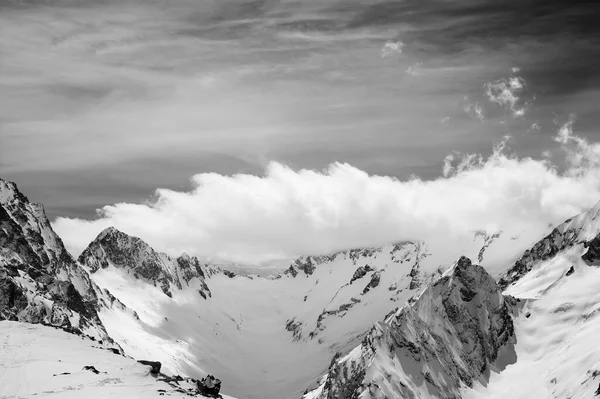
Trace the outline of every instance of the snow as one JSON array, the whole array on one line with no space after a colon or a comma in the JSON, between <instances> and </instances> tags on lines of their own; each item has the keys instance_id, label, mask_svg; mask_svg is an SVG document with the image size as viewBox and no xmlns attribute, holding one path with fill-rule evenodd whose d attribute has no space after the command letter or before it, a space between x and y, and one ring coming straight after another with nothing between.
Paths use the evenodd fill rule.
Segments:
<instances>
[{"instance_id":1,"label":"snow","mask_svg":"<svg viewBox=\"0 0 600 399\"><path fill-rule=\"evenodd\" d=\"M46 326L7 321L0 321L0 398L29 398L27 397L90 399L119 398L137 399L161 397L159 390L165 390L167 396L184 398L189 396L172 391L169 385L158 380L149 374L150 367L139 364L136 360L115 354L103 348L100 343L86 339ZM97 374L87 370L83 370L83 366L93 366L101 373ZM223 399L234 399L225 395Z\"/></svg>"},{"instance_id":2,"label":"snow","mask_svg":"<svg viewBox=\"0 0 600 399\"><path fill-rule=\"evenodd\" d=\"M515 320L517 341L516 350L517 361L500 373L492 373L487 388L480 385L464 392L464 399L545 398L592 398L600 382L600 348L597 343L600 326L600 289L600 268L588 265L580 259L585 250L582 245L577 245L538 265L504 293L527 300ZM574 270L572 274L566 275L572 265Z\"/></svg>"}]
</instances>

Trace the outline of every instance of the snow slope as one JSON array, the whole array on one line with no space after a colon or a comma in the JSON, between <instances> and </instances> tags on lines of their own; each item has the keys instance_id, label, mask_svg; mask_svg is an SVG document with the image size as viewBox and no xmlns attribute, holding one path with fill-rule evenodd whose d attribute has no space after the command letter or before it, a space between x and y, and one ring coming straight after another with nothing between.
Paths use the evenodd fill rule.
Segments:
<instances>
[{"instance_id":1,"label":"snow slope","mask_svg":"<svg viewBox=\"0 0 600 399\"><path fill-rule=\"evenodd\" d=\"M155 398L166 396L178 398L188 398L189 394L201 398L207 398L196 392L195 382L186 378L176 382L167 376L159 374L151 375L151 367L140 363L130 358L113 353L100 343L45 326L8 321L0 321L0 398L28 398L32 397L72 399L86 398L91 399L118 398L136 399ZM98 373L83 368L91 365ZM222 399L234 399L224 395Z\"/></svg>"},{"instance_id":2,"label":"snow slope","mask_svg":"<svg viewBox=\"0 0 600 399\"><path fill-rule=\"evenodd\" d=\"M492 374L488 386L478 386L464 394L464 399L487 398L491 399L512 398L592 398L600 387L600 348L597 343L600 326L600 269L596 266L587 264L581 257L587 251L581 243L539 264L507 290L506 293L525 300L523 306L515 320L515 326L517 339L516 350L517 362L499 374Z\"/></svg>"}]
</instances>

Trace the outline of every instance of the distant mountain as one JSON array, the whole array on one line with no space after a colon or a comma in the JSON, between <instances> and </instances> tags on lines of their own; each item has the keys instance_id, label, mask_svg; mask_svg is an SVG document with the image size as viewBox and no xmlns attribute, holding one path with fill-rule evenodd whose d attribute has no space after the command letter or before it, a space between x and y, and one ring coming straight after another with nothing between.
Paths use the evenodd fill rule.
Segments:
<instances>
[{"instance_id":1,"label":"distant mountain","mask_svg":"<svg viewBox=\"0 0 600 399\"><path fill-rule=\"evenodd\" d=\"M80 263L88 267L90 272L94 273L100 269L104 269L110 266L121 269L135 277L160 288L166 296L172 297L172 289L181 290L184 286L194 286L203 298L211 297L211 293L205 282L205 276L203 268L198 259L185 254L177 258L172 258L165 254L156 252L147 244L139 238L129 236L112 227L101 232L97 237L83 252L78 259Z\"/></svg>"}]
</instances>

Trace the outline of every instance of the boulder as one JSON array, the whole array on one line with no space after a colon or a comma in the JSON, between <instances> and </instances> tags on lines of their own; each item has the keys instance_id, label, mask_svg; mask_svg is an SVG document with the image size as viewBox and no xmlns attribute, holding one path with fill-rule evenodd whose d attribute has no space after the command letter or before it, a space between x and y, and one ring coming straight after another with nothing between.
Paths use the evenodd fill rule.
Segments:
<instances>
[{"instance_id":1,"label":"boulder","mask_svg":"<svg viewBox=\"0 0 600 399\"><path fill-rule=\"evenodd\" d=\"M221 386L221 381L213 376L209 375L204 378L198 382L198 389L200 393L206 396L213 397L220 397L219 393Z\"/></svg>"}]
</instances>

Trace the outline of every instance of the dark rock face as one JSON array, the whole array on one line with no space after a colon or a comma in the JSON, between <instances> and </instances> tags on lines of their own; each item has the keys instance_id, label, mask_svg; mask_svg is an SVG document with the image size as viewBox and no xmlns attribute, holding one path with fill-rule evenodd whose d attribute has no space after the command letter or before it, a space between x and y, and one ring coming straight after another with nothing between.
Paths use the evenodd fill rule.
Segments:
<instances>
[{"instance_id":1,"label":"dark rock face","mask_svg":"<svg viewBox=\"0 0 600 399\"><path fill-rule=\"evenodd\" d=\"M379 285L380 281L380 274L379 272L375 272L371 277L371 279L367 285L365 287L362 292L362 296L363 295L367 293L372 289L375 288Z\"/></svg>"},{"instance_id":2,"label":"dark rock face","mask_svg":"<svg viewBox=\"0 0 600 399\"><path fill-rule=\"evenodd\" d=\"M211 397L220 397L219 393L221 386L221 381L213 376L209 374L208 376L199 381L198 382L198 389L200 394Z\"/></svg>"},{"instance_id":3,"label":"dark rock face","mask_svg":"<svg viewBox=\"0 0 600 399\"><path fill-rule=\"evenodd\" d=\"M600 202L595 207L573 218L568 219L560 225L555 228L551 233L536 243L533 247L526 251L523 255L507 273L499 281L499 285L504 289L530 271L535 264L553 257L559 252L577 244L582 244L587 248L587 252L582 256L583 260L590 264L596 263L600 256L600 235L597 228L594 223L595 218L600 217ZM589 234L596 234L591 240Z\"/></svg>"},{"instance_id":4,"label":"dark rock face","mask_svg":"<svg viewBox=\"0 0 600 399\"><path fill-rule=\"evenodd\" d=\"M293 337L293 341L300 341L302 338L302 322L295 320L295 318L293 318L286 321L286 330L292 332Z\"/></svg>"},{"instance_id":5,"label":"dark rock face","mask_svg":"<svg viewBox=\"0 0 600 399\"><path fill-rule=\"evenodd\" d=\"M68 331L78 331L85 328L93 329L98 338L107 336L96 310L98 303L95 288L88 275L73 259L64 247L63 243L53 230L41 205L32 203L18 190L15 184L0 179L0 318L35 323L42 323L63 328ZM71 320L78 320L78 325L71 325Z\"/></svg>"},{"instance_id":6,"label":"dark rock face","mask_svg":"<svg viewBox=\"0 0 600 399\"><path fill-rule=\"evenodd\" d=\"M361 266L357 268L352 277L350 281L350 285L351 284L358 279L362 278L363 277L369 272L373 270L369 265L364 265L366 266Z\"/></svg>"},{"instance_id":7,"label":"dark rock face","mask_svg":"<svg viewBox=\"0 0 600 399\"><path fill-rule=\"evenodd\" d=\"M510 313L511 297L502 297L500 288L489 274L480 266L472 265L470 260L463 257L456 264L452 274L441 278L428 287L412 305L405 306L372 328L363 341L344 361L332 361L322 392L316 399L330 399L402 397L413 398L422 397L421 386L433 397L459 399L462 385L470 386L485 373L488 364L495 362L501 349L514 342L514 329ZM406 374L398 373L397 367L401 363ZM435 375L427 370L436 370Z\"/></svg>"},{"instance_id":8,"label":"dark rock face","mask_svg":"<svg viewBox=\"0 0 600 399\"><path fill-rule=\"evenodd\" d=\"M10 320L14 321L18 320L18 316L19 312L24 310L28 305L27 299L22 289L12 279L6 278L2 278L0 281L0 320Z\"/></svg>"},{"instance_id":9,"label":"dark rock face","mask_svg":"<svg viewBox=\"0 0 600 399\"><path fill-rule=\"evenodd\" d=\"M99 372L94 366L85 366L81 369L84 370L85 370L93 372L95 374L100 374L100 370Z\"/></svg>"},{"instance_id":10,"label":"dark rock face","mask_svg":"<svg viewBox=\"0 0 600 399\"><path fill-rule=\"evenodd\" d=\"M586 263L591 264L597 264L600 259L600 234L593 239L585 244L587 248L587 252L581 257Z\"/></svg>"},{"instance_id":11,"label":"dark rock face","mask_svg":"<svg viewBox=\"0 0 600 399\"><path fill-rule=\"evenodd\" d=\"M161 367L162 366L160 362L156 361L140 360L137 361L137 362L151 367L151 372L152 374L156 374L160 373Z\"/></svg>"}]
</instances>

